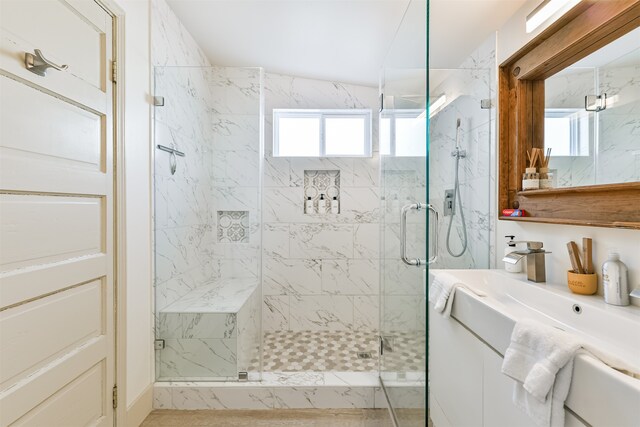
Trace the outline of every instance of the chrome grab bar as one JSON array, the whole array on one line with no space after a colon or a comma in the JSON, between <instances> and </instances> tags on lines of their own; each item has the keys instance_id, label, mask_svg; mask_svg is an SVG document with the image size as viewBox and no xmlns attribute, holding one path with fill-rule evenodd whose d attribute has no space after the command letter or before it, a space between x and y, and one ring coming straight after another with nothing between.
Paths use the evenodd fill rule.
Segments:
<instances>
[{"instance_id":1,"label":"chrome grab bar","mask_svg":"<svg viewBox=\"0 0 640 427\"><path fill-rule=\"evenodd\" d=\"M431 264L436 261L438 257L439 243L438 238L439 214L432 204L428 204L427 206L430 211L434 214L435 221L434 232L432 233L433 237L432 241L434 242L433 246L432 256L428 260L428 264ZM431 224L429 220L429 225Z\"/></svg>"},{"instance_id":2,"label":"chrome grab bar","mask_svg":"<svg viewBox=\"0 0 640 427\"><path fill-rule=\"evenodd\" d=\"M412 203L404 206L401 210L400 233L400 246L401 258L404 263L408 265L419 266L432 263L436 261L437 257L438 244L437 227L439 219L439 214L431 204L419 203ZM407 256L406 249L406 229L407 213L413 209L419 211L425 209L431 210L435 216L436 231L434 234L435 238L434 239L435 247L432 256L427 260L416 258L411 259Z\"/></svg>"}]
</instances>

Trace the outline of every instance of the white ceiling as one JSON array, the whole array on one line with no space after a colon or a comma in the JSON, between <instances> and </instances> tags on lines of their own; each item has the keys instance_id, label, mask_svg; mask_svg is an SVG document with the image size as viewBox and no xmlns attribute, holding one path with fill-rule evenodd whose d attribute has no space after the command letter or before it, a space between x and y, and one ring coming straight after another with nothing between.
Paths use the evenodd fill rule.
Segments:
<instances>
[{"instance_id":1,"label":"white ceiling","mask_svg":"<svg viewBox=\"0 0 640 427\"><path fill-rule=\"evenodd\" d=\"M456 68L481 43L501 27L519 8L523 6L526 0L430 0L430 69Z\"/></svg>"},{"instance_id":2,"label":"white ceiling","mask_svg":"<svg viewBox=\"0 0 640 427\"><path fill-rule=\"evenodd\" d=\"M225 66L262 66L269 72L377 86L380 70L393 42L410 0L167 0L170 6L202 48L212 63ZM523 4L525 0L431 0L430 44L431 68L455 68L481 42L504 23L509 16ZM415 33L415 46L421 46L424 35L424 23L420 16L406 16L397 45L409 45L410 39ZM411 56L411 48L398 51Z\"/></svg>"}]
</instances>

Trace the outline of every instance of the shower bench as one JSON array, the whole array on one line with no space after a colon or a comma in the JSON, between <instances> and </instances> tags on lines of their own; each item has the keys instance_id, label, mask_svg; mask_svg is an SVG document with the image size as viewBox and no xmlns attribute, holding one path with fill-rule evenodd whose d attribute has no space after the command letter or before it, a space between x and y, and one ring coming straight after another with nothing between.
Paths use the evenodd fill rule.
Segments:
<instances>
[{"instance_id":1,"label":"shower bench","mask_svg":"<svg viewBox=\"0 0 640 427\"><path fill-rule=\"evenodd\" d=\"M186 381L209 380L236 380L246 372L258 369L257 363L260 339L260 327L259 318L260 296L257 279L219 279L196 288L158 312L156 339L161 340L157 342L156 363L159 380Z\"/></svg>"}]
</instances>

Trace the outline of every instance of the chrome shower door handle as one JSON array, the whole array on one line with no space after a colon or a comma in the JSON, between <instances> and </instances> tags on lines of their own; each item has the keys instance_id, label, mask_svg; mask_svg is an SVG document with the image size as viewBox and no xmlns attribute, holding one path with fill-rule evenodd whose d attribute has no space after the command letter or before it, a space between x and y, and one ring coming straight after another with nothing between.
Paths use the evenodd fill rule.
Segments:
<instances>
[{"instance_id":1,"label":"chrome shower door handle","mask_svg":"<svg viewBox=\"0 0 640 427\"><path fill-rule=\"evenodd\" d=\"M64 71L68 69L68 65L58 65L45 58L40 49L34 49L35 55L27 52L25 54L25 65L26 69L40 76L46 76L46 72L48 68L52 68L59 71Z\"/></svg>"},{"instance_id":2,"label":"chrome shower door handle","mask_svg":"<svg viewBox=\"0 0 640 427\"><path fill-rule=\"evenodd\" d=\"M429 258L427 264L431 264L437 260L438 256L439 243L438 240L439 216L439 214L432 204L427 204L427 208L433 213L435 221L434 220L435 225L433 228L434 232L429 234L430 236L433 235L433 249L432 253L433 255ZM428 220L430 227L432 221Z\"/></svg>"},{"instance_id":3,"label":"chrome shower door handle","mask_svg":"<svg viewBox=\"0 0 640 427\"><path fill-rule=\"evenodd\" d=\"M401 258L404 263L408 265L419 266L425 265L426 261L422 259L416 258L410 258L407 256L406 249L407 228L406 223L407 219L407 215L409 211L414 209L418 211L425 209L429 207L426 203L414 203L406 205L401 209L400 228L400 246Z\"/></svg>"}]
</instances>

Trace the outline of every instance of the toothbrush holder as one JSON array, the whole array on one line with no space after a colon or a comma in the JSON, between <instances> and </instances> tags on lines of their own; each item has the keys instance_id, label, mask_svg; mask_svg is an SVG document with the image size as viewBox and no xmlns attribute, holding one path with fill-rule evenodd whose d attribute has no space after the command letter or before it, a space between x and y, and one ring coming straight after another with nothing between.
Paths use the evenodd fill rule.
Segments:
<instances>
[{"instance_id":1,"label":"toothbrush holder","mask_svg":"<svg viewBox=\"0 0 640 427\"><path fill-rule=\"evenodd\" d=\"M580 274L569 270L567 273L567 283L570 290L574 293L584 295L592 295L596 293L597 289L597 284L598 282L596 273L584 274Z\"/></svg>"}]
</instances>

